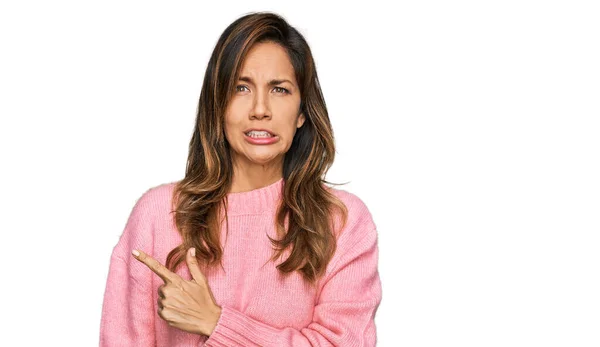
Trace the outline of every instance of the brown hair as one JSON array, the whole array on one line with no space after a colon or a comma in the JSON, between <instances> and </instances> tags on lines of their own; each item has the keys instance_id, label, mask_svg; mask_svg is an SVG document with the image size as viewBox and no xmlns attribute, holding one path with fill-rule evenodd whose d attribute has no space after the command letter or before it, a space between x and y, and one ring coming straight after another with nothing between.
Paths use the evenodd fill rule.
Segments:
<instances>
[{"instance_id":1,"label":"brown hair","mask_svg":"<svg viewBox=\"0 0 600 347\"><path fill-rule=\"evenodd\" d=\"M314 285L325 272L326 267L336 250L335 211L341 212L343 227L347 220L347 208L323 183L334 184L323 179L334 159L335 150L333 133L325 103L320 87L313 58L309 47L303 36L280 16L269 12L255 12L240 17L227 27L218 40L207 66L198 105L195 128L190 142L185 177L176 184L173 194L173 209L175 225L182 236L182 243L168 254L166 264L173 272L185 258L185 252L190 247L195 247L199 264L211 266L221 262L222 252L219 241L221 216L220 212L223 206L226 218L227 195L232 184L233 166L229 144L224 135L224 112L233 92L244 59L253 44L267 41L279 44L286 50L294 69L301 96L300 110L306 117L305 123L297 130L290 147L284 158L282 200L276 211L275 226L279 240L270 238L274 251L271 261L280 257L286 248L290 247L290 256L276 267L283 275L298 270L306 281Z\"/></svg>"}]
</instances>

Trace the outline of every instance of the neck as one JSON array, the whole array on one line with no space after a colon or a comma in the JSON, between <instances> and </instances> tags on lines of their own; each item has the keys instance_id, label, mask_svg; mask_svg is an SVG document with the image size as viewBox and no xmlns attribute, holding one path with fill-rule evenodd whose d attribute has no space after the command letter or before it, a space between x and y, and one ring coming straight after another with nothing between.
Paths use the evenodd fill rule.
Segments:
<instances>
[{"instance_id":1,"label":"neck","mask_svg":"<svg viewBox=\"0 0 600 347\"><path fill-rule=\"evenodd\" d=\"M249 166L242 168L238 166L234 166L234 171L230 193L245 192L271 185L283 177L282 162L280 165L274 166L267 165Z\"/></svg>"}]
</instances>

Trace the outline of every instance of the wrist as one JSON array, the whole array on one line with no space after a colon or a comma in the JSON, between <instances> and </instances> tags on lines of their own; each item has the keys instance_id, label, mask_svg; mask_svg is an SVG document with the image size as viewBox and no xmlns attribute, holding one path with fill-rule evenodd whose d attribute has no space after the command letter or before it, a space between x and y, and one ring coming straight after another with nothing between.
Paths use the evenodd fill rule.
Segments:
<instances>
[{"instance_id":1,"label":"wrist","mask_svg":"<svg viewBox=\"0 0 600 347\"><path fill-rule=\"evenodd\" d=\"M207 336L213 335L212 334L213 332L216 327L221 316L222 310L223 309L219 306L218 305L214 315L214 319L213 319L208 332Z\"/></svg>"}]
</instances>

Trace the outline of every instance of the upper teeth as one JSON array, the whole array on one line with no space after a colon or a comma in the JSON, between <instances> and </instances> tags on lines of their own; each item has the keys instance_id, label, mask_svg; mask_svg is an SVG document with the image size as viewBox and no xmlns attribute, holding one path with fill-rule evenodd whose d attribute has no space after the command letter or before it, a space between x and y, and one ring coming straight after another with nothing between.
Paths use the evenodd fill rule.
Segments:
<instances>
[{"instance_id":1,"label":"upper teeth","mask_svg":"<svg viewBox=\"0 0 600 347\"><path fill-rule=\"evenodd\" d=\"M265 131L251 131L246 134L252 137L271 137L273 136L269 133Z\"/></svg>"}]
</instances>

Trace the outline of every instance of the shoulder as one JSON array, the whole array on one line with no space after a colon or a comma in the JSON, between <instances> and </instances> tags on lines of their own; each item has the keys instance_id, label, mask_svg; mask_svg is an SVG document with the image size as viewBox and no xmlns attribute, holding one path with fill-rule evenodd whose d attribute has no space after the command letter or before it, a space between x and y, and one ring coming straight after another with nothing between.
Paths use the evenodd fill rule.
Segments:
<instances>
[{"instance_id":1,"label":"shoulder","mask_svg":"<svg viewBox=\"0 0 600 347\"><path fill-rule=\"evenodd\" d=\"M172 197L176 182L171 182L152 186L148 188L140 194L136 198L131 211L128 223L132 223L136 225L145 225L148 227L159 224L163 221L167 220L171 211Z\"/></svg>"},{"instance_id":2,"label":"shoulder","mask_svg":"<svg viewBox=\"0 0 600 347\"><path fill-rule=\"evenodd\" d=\"M150 216L154 218L158 216L168 214L171 209L172 197L176 182L169 182L151 186L144 191L136 198L132 213L137 216Z\"/></svg>"},{"instance_id":3,"label":"shoulder","mask_svg":"<svg viewBox=\"0 0 600 347\"><path fill-rule=\"evenodd\" d=\"M175 184L169 183L148 187L145 191L138 196L132 208L124 229L112 254L121 259L127 259L129 252L133 249L140 249L148 251L152 249L155 235L155 230L163 230L169 219L171 196Z\"/></svg>"},{"instance_id":4,"label":"shoulder","mask_svg":"<svg viewBox=\"0 0 600 347\"><path fill-rule=\"evenodd\" d=\"M376 233L376 225L369 209L365 202L357 195L344 189L339 189L328 186L328 190L341 201L346 206L348 213L348 217L344 227L340 232L340 241L353 242L346 239L356 239L364 237L368 233Z\"/></svg>"},{"instance_id":5,"label":"shoulder","mask_svg":"<svg viewBox=\"0 0 600 347\"><path fill-rule=\"evenodd\" d=\"M365 202L358 195L343 189L328 187L329 191L342 201L348 210L348 218L346 223L340 231L335 254L328 265L323 281L324 284L342 268L354 260L364 256L368 253L372 252L377 248L378 236L377 228L370 211Z\"/></svg>"}]
</instances>

